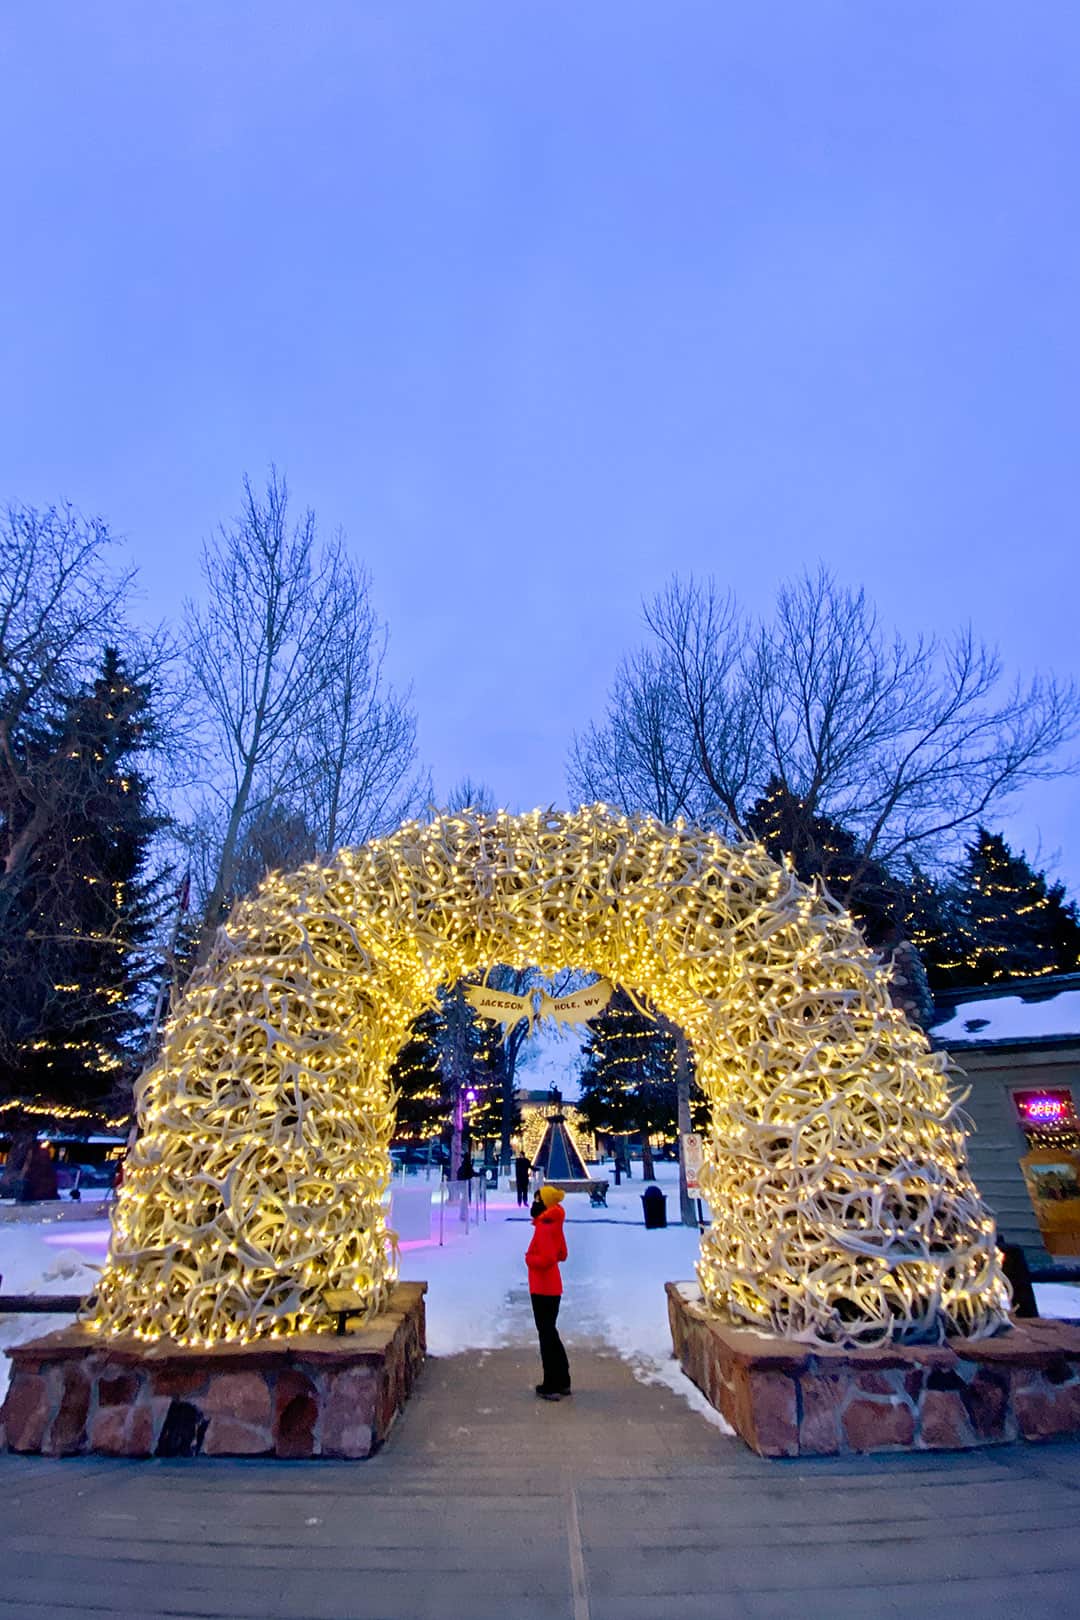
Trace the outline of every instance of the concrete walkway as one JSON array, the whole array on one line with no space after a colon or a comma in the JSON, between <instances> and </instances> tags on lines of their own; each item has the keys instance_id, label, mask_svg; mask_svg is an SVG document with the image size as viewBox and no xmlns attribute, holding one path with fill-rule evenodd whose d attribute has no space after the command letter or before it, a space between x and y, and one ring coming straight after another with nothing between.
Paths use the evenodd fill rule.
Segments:
<instances>
[{"instance_id":1,"label":"concrete walkway","mask_svg":"<svg viewBox=\"0 0 1080 1620\"><path fill-rule=\"evenodd\" d=\"M408 1411L379 1457L361 1464L206 1461L185 1464L0 1458L0 1618L46 1620L121 1614L136 1620L250 1617L254 1620L708 1620L876 1620L881 1617L1059 1620L1080 1613L1080 1446L1014 1447L978 1453L839 1461L763 1462L719 1432L663 1387L643 1386L614 1355L578 1344L572 1351L577 1394L558 1406L534 1399L535 1358L519 1348L430 1361Z\"/></svg>"}]
</instances>

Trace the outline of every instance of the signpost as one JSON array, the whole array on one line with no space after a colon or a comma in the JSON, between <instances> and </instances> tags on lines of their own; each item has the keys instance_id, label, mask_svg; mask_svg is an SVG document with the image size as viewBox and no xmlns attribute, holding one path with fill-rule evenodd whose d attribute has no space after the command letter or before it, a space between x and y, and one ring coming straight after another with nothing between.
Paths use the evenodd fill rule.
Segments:
<instances>
[{"instance_id":1,"label":"signpost","mask_svg":"<svg viewBox=\"0 0 1080 1620\"><path fill-rule=\"evenodd\" d=\"M700 1176L703 1159L703 1144L701 1135L697 1133L685 1133L682 1137L682 1151L688 1192L696 1198L701 1197Z\"/></svg>"},{"instance_id":2,"label":"signpost","mask_svg":"<svg viewBox=\"0 0 1080 1620\"><path fill-rule=\"evenodd\" d=\"M528 1021L530 1036L536 1022L551 1018L561 1026L573 1026L589 1022L607 1007L613 993L613 985L607 980L601 979L593 984L562 997L552 998L545 989L535 988L522 995L496 990L484 985L466 985L464 992L466 1001L483 1016L503 1024L508 1032L524 1019Z\"/></svg>"},{"instance_id":3,"label":"signpost","mask_svg":"<svg viewBox=\"0 0 1080 1620\"><path fill-rule=\"evenodd\" d=\"M697 1223L700 1228L704 1225L701 1206L701 1190L700 1177L703 1161L703 1137L698 1133L690 1132L681 1134L680 1143L681 1159L686 1181L687 1194L695 1200L697 1212Z\"/></svg>"}]
</instances>

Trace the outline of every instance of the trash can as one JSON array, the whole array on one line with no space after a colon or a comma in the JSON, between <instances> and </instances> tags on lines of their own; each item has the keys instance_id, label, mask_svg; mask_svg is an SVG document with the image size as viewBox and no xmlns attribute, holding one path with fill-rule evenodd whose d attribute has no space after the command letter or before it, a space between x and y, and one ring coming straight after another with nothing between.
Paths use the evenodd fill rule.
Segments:
<instances>
[{"instance_id":1,"label":"trash can","mask_svg":"<svg viewBox=\"0 0 1080 1620\"><path fill-rule=\"evenodd\" d=\"M641 1196L645 1228L650 1229L667 1228L666 1197L657 1185L650 1185Z\"/></svg>"},{"instance_id":2,"label":"trash can","mask_svg":"<svg viewBox=\"0 0 1080 1620\"><path fill-rule=\"evenodd\" d=\"M1018 1318L1038 1318L1039 1312L1030 1272L1024 1249L1020 1244L1003 1241L999 1238L998 1247L1002 1257L1002 1270L1012 1289L1014 1314Z\"/></svg>"}]
</instances>

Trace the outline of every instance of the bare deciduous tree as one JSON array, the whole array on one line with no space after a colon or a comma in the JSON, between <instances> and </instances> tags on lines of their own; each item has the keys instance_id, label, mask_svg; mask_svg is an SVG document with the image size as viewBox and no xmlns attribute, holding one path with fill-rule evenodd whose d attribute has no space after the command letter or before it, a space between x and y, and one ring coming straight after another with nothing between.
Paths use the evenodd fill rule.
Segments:
<instances>
[{"instance_id":1,"label":"bare deciduous tree","mask_svg":"<svg viewBox=\"0 0 1080 1620\"><path fill-rule=\"evenodd\" d=\"M204 912L209 936L232 894L244 826L267 805L300 792L303 736L325 681L325 649L334 635L331 582L337 562L336 551L317 555L314 514L309 510L290 531L287 485L272 472L262 499L245 478L243 510L237 522L204 548L205 605L187 608L192 667L202 704L201 718L206 745L225 763L225 778L209 783L220 825Z\"/></svg>"},{"instance_id":2,"label":"bare deciduous tree","mask_svg":"<svg viewBox=\"0 0 1080 1620\"><path fill-rule=\"evenodd\" d=\"M467 775L455 784L448 794L444 805L430 807L434 814L445 813L453 814L468 809L478 810L488 814L494 813L496 806L493 790L485 783L475 781Z\"/></svg>"},{"instance_id":3,"label":"bare deciduous tree","mask_svg":"<svg viewBox=\"0 0 1080 1620\"><path fill-rule=\"evenodd\" d=\"M192 669L201 701L200 719L205 755L226 769L209 773L207 796L192 822L204 842L209 831L213 845L204 893L202 955L236 891L245 837L272 812L286 819L302 815L321 855L343 842L384 829L411 798L416 729L406 701L386 687L381 669L386 638L369 604L367 577L348 560L340 538L320 547L312 510L290 524L287 483L272 470L262 496L245 480L243 509L232 529L224 529L204 550L205 604L187 610Z\"/></svg>"},{"instance_id":4,"label":"bare deciduous tree","mask_svg":"<svg viewBox=\"0 0 1080 1620\"><path fill-rule=\"evenodd\" d=\"M334 581L336 638L326 649L321 696L310 721L304 741L304 811L319 853L326 856L343 844L358 844L389 830L424 803L431 791L427 776L416 770L416 722L408 693L398 693L388 685L383 668L389 635L371 608L369 576L341 558Z\"/></svg>"},{"instance_id":5,"label":"bare deciduous tree","mask_svg":"<svg viewBox=\"0 0 1080 1620\"><path fill-rule=\"evenodd\" d=\"M779 784L799 807L803 842L812 842L824 816L853 833L858 857L846 875L848 901L858 896L860 882L879 884L883 870L948 859L965 833L1029 783L1063 774L1062 749L1079 728L1080 699L1074 686L1040 678L1003 689L1000 661L966 630L947 641L885 635L864 593L844 590L823 570L781 590L772 620L751 626L712 581L674 581L645 608L652 643L619 665L604 722L573 741L568 772L572 792L670 820L680 813L740 837L751 833L747 815L768 784ZM684 1041L679 1053L679 1132L689 1129L689 1064ZM680 1165L681 1208L687 1225L695 1222Z\"/></svg>"},{"instance_id":6,"label":"bare deciduous tree","mask_svg":"<svg viewBox=\"0 0 1080 1620\"><path fill-rule=\"evenodd\" d=\"M573 740L570 773L572 789L582 800L596 800L648 810L666 822L682 815L694 820L711 809L713 795L703 798L698 753L671 663L654 649L641 649L620 664L608 702L606 721Z\"/></svg>"},{"instance_id":7,"label":"bare deciduous tree","mask_svg":"<svg viewBox=\"0 0 1080 1620\"><path fill-rule=\"evenodd\" d=\"M123 603L132 575L108 571L106 556L112 541L102 521L82 518L69 505L39 510L11 505L0 523L0 804L23 806L20 816L4 817L0 832L0 917L2 921L39 845L52 826L61 785L54 775L32 769L26 740L56 710L100 656L107 642L115 642L123 619Z\"/></svg>"},{"instance_id":8,"label":"bare deciduous tree","mask_svg":"<svg viewBox=\"0 0 1080 1620\"><path fill-rule=\"evenodd\" d=\"M864 592L843 589L824 569L781 590L773 619L750 626L712 582L675 581L645 609L655 646L620 668L605 724L575 742L570 764L570 783L579 790L602 781L614 802L664 815L667 802L691 802L698 816L745 834L747 810L771 778L800 800L808 817L826 814L855 833L864 859L887 864L947 859L966 832L1031 782L1058 777L1071 768L1060 753L1080 728L1080 695L1074 685L1042 677L1005 686L999 657L965 630L946 640L886 634ZM671 742L650 744L650 759L661 761L660 782L625 766L641 755L641 712L656 713Z\"/></svg>"},{"instance_id":9,"label":"bare deciduous tree","mask_svg":"<svg viewBox=\"0 0 1080 1620\"><path fill-rule=\"evenodd\" d=\"M646 621L653 632L671 693L670 706L679 717L683 746L694 763L697 809L711 802L712 816L737 832L743 798L753 778L760 727L760 715L753 681L749 678L750 632L731 593L721 593L710 583L702 585L692 579L684 585L676 579L645 608Z\"/></svg>"}]
</instances>

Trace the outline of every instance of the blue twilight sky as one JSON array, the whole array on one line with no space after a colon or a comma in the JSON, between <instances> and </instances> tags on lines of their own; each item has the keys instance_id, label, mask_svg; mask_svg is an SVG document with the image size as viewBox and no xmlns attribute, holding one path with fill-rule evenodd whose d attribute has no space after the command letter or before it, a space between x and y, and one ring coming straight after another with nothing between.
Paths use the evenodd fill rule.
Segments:
<instances>
[{"instance_id":1,"label":"blue twilight sky","mask_svg":"<svg viewBox=\"0 0 1080 1620\"><path fill-rule=\"evenodd\" d=\"M341 526L372 571L397 679L413 681L423 748L442 791L468 772L514 808L564 799L564 750L573 727L598 713L617 657L639 634L639 602L675 569L714 572L752 608L766 608L779 581L821 558L905 630L946 630L969 618L1014 669L1077 673L1077 512L1080 11L1071 0L767 0L761 4L555 0L309 0L25 0L0 15L0 176L5 249L0 256L0 496L41 503L65 497L110 519L141 570L146 615L160 616L198 587L198 545L238 504L240 477L276 461L328 530ZM1080 888L1080 789L1074 781L1031 794L1009 829Z\"/></svg>"}]
</instances>

